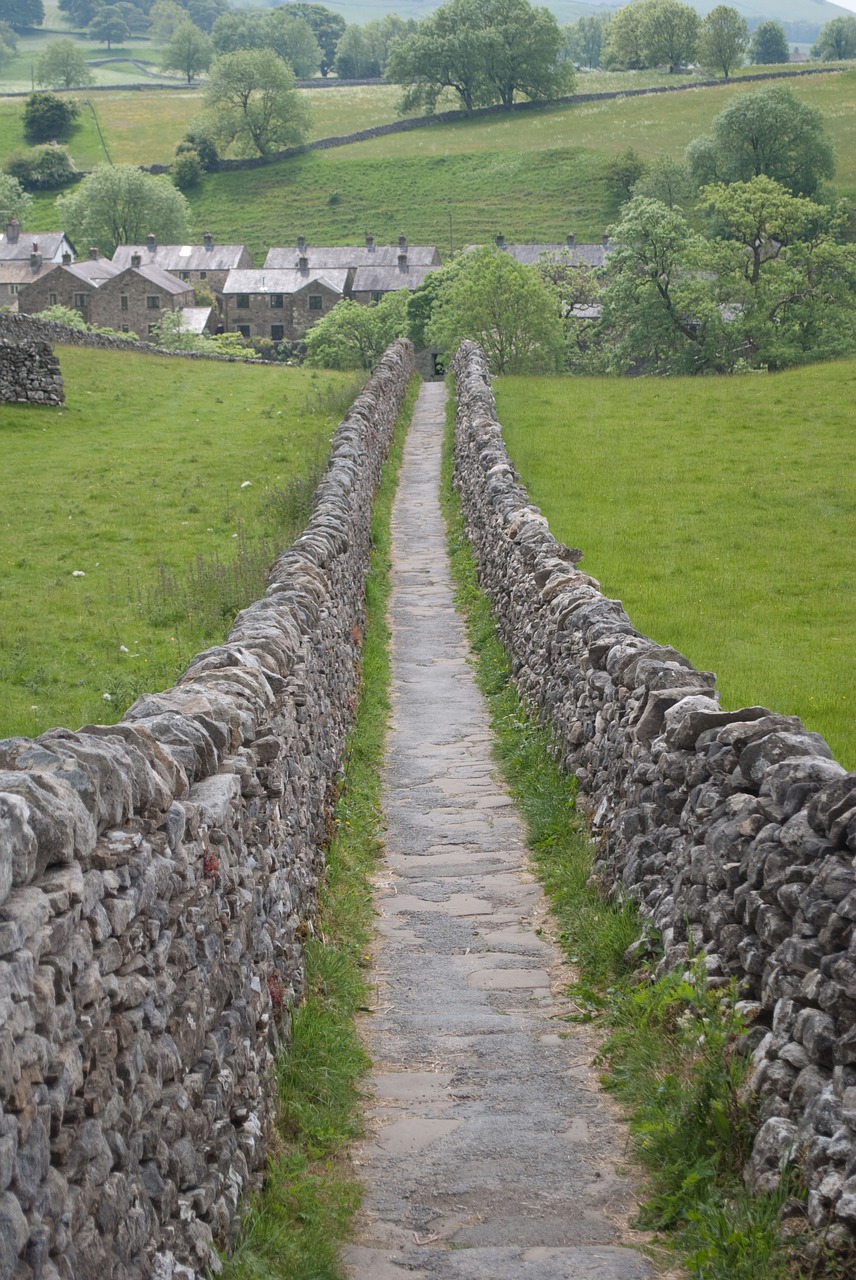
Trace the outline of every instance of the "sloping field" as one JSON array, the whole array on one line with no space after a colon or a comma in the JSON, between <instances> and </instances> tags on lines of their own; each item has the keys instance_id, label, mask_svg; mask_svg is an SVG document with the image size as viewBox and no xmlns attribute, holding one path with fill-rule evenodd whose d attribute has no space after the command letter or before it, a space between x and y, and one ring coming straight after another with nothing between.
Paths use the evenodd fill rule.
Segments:
<instances>
[{"instance_id":1,"label":"sloping field","mask_svg":"<svg viewBox=\"0 0 856 1280\"><path fill-rule=\"evenodd\" d=\"M326 457L330 436L356 393L355 375L59 348L68 401L63 411L4 405L0 433L0 738L20 733L32 736L56 724L74 728L87 721L113 723L140 691L167 687L195 652L221 640L235 612L263 592L269 564L304 524L313 485Z\"/></svg>"},{"instance_id":2,"label":"sloping field","mask_svg":"<svg viewBox=\"0 0 856 1280\"><path fill-rule=\"evenodd\" d=\"M495 390L510 455L557 537L584 550L583 569L600 580L604 593L621 599L636 627L659 642L675 645L700 668L716 671L724 707L758 703L802 718L809 727L823 733L841 763L856 768L856 679L853 656L856 637L856 446L851 415L856 386L856 360L767 375L709 379L500 379Z\"/></svg>"}]
</instances>

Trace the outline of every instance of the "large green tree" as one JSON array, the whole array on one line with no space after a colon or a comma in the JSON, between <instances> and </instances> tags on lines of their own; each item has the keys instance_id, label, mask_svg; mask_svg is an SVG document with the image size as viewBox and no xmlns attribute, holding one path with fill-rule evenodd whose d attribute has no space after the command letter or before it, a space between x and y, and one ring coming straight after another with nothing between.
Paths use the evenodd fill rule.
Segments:
<instances>
[{"instance_id":1,"label":"large green tree","mask_svg":"<svg viewBox=\"0 0 856 1280\"><path fill-rule=\"evenodd\" d=\"M749 40L749 32L747 22L736 9L726 5L719 5L710 11L701 21L698 50L701 63L705 68L715 72L721 72L724 78L728 79L732 71L743 63Z\"/></svg>"},{"instance_id":2,"label":"large green tree","mask_svg":"<svg viewBox=\"0 0 856 1280\"><path fill-rule=\"evenodd\" d=\"M33 27L41 26L44 20L44 11L43 0L0 0L0 21L7 23L15 31L20 31Z\"/></svg>"},{"instance_id":3,"label":"large green tree","mask_svg":"<svg viewBox=\"0 0 856 1280\"><path fill-rule=\"evenodd\" d=\"M185 20L175 28L171 39L161 52L161 67L166 70L176 70L185 75L187 83L191 84L195 76L209 67L214 56L214 47L210 36L203 32L189 20Z\"/></svg>"},{"instance_id":4,"label":"large green tree","mask_svg":"<svg viewBox=\"0 0 856 1280\"><path fill-rule=\"evenodd\" d=\"M73 100L49 93L32 93L25 101L22 118L25 137L29 143L48 142L67 135L79 114L79 108Z\"/></svg>"},{"instance_id":5,"label":"large green tree","mask_svg":"<svg viewBox=\"0 0 856 1280\"><path fill-rule=\"evenodd\" d=\"M32 205L32 198L24 189L18 179L8 174L0 172L0 219L16 218L20 224L24 222Z\"/></svg>"},{"instance_id":6,"label":"large green tree","mask_svg":"<svg viewBox=\"0 0 856 1280\"><path fill-rule=\"evenodd\" d=\"M557 294L531 268L522 265L511 255L491 245L469 251L460 261L447 286L440 293L425 331L427 341L451 354L463 338L472 338L483 347L493 373L533 372L540 370L555 370L564 340Z\"/></svg>"},{"instance_id":7,"label":"large green tree","mask_svg":"<svg viewBox=\"0 0 856 1280\"><path fill-rule=\"evenodd\" d=\"M143 243L150 232L163 242L182 243L187 241L189 228L189 207L185 198L165 175L154 176L130 165L99 165L72 192L56 199L57 212L72 240L80 244L96 245L105 253L112 254L118 244Z\"/></svg>"},{"instance_id":8,"label":"large green tree","mask_svg":"<svg viewBox=\"0 0 856 1280\"><path fill-rule=\"evenodd\" d=\"M335 60L337 43L345 29L346 21L342 15L316 3L305 3L301 1L287 4L285 8L289 14L305 19L311 28L322 52L322 57L319 66L322 76L326 77Z\"/></svg>"},{"instance_id":9,"label":"large green tree","mask_svg":"<svg viewBox=\"0 0 856 1280\"><path fill-rule=\"evenodd\" d=\"M335 369L371 369L392 341L408 333L408 290L399 290L385 295L376 304L364 305L349 299L343 299L311 328L306 336L306 364Z\"/></svg>"},{"instance_id":10,"label":"large green tree","mask_svg":"<svg viewBox=\"0 0 856 1280\"><path fill-rule=\"evenodd\" d=\"M35 66L35 78L38 84L53 88L67 88L84 86L94 83L95 78L78 46L71 39L63 38L48 43L43 54L38 59Z\"/></svg>"},{"instance_id":11,"label":"large green tree","mask_svg":"<svg viewBox=\"0 0 856 1280\"><path fill-rule=\"evenodd\" d=\"M407 87L403 103L404 110L423 105L432 110L445 87L454 89L466 109L498 102L509 109L518 93L532 100L555 97L571 89L574 69L563 59L565 40L553 14L546 9L533 7L528 0L450 0L419 25L416 33L392 45L386 77Z\"/></svg>"},{"instance_id":12,"label":"large green tree","mask_svg":"<svg viewBox=\"0 0 856 1280\"><path fill-rule=\"evenodd\" d=\"M293 74L287 64L271 50L240 50L221 56L212 63L205 95L208 130L221 147L231 147L238 155L267 155L300 142L305 138L309 125L308 109L296 88Z\"/></svg>"},{"instance_id":13,"label":"large green tree","mask_svg":"<svg viewBox=\"0 0 856 1280\"><path fill-rule=\"evenodd\" d=\"M750 62L756 65L776 65L788 63L790 59L790 48L784 28L777 22L770 20L760 24L753 32L750 41L748 53Z\"/></svg>"},{"instance_id":14,"label":"large green tree","mask_svg":"<svg viewBox=\"0 0 856 1280\"><path fill-rule=\"evenodd\" d=\"M349 23L337 44L335 66L337 76L344 79L363 79L380 77L381 67L377 52L362 26Z\"/></svg>"},{"instance_id":15,"label":"large green tree","mask_svg":"<svg viewBox=\"0 0 856 1280\"><path fill-rule=\"evenodd\" d=\"M638 0L643 44L646 66L668 66L671 73L695 60L698 42L700 22L698 15L692 7L677 0Z\"/></svg>"},{"instance_id":16,"label":"large green tree","mask_svg":"<svg viewBox=\"0 0 856 1280\"><path fill-rule=\"evenodd\" d=\"M797 195L813 195L823 179L832 177L835 168L832 148L826 133L821 112L798 98L787 87L773 86L760 91L744 93L734 97L713 121L711 135L696 139L687 150L687 157L697 181L746 181L760 174L770 176Z\"/></svg>"},{"instance_id":17,"label":"large green tree","mask_svg":"<svg viewBox=\"0 0 856 1280\"><path fill-rule=\"evenodd\" d=\"M123 42L127 39L130 33L129 28L121 12L116 6L107 5L96 13L89 25L88 32L91 39L101 42L106 43L108 50L115 44Z\"/></svg>"},{"instance_id":18,"label":"large green tree","mask_svg":"<svg viewBox=\"0 0 856 1280\"><path fill-rule=\"evenodd\" d=\"M266 44L269 48L290 65L296 77L303 79L311 78L318 71L323 55L318 41L308 21L304 18L290 12L291 5L272 10L264 19L263 28Z\"/></svg>"},{"instance_id":19,"label":"large green tree","mask_svg":"<svg viewBox=\"0 0 856 1280\"><path fill-rule=\"evenodd\" d=\"M596 14L582 17L565 28L569 57L580 65L591 69L601 66L607 32L610 21L610 15Z\"/></svg>"},{"instance_id":20,"label":"large green tree","mask_svg":"<svg viewBox=\"0 0 856 1280\"><path fill-rule=\"evenodd\" d=\"M609 67L632 70L646 66L646 51L640 14L642 7L641 3L631 3L619 9L614 15L608 27L603 55L603 64Z\"/></svg>"},{"instance_id":21,"label":"large green tree","mask_svg":"<svg viewBox=\"0 0 856 1280\"><path fill-rule=\"evenodd\" d=\"M824 25L819 34L818 39L811 52L813 57L823 60L846 60L856 58L856 17L840 17L832 20Z\"/></svg>"}]
</instances>

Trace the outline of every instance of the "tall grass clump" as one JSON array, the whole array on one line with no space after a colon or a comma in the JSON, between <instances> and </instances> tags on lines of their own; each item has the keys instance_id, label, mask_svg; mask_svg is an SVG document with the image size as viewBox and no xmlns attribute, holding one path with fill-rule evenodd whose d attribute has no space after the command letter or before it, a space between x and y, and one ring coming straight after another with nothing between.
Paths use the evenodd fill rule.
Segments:
<instances>
[{"instance_id":1,"label":"tall grass clump","mask_svg":"<svg viewBox=\"0 0 856 1280\"><path fill-rule=\"evenodd\" d=\"M444 453L443 500L457 601L465 617L478 682L486 699L495 736L495 752L526 825L535 869L551 901L554 936L578 974L569 992L578 1010L568 1021L596 1023L603 1041L600 1055L604 1084L622 1103L628 1118L632 1153L645 1170L644 1199L636 1225L658 1233L654 1249L685 1264L694 1280L755 1280L761 1268L767 1280L845 1279L852 1274L849 1261L826 1254L822 1245L804 1253L814 1261L804 1269L798 1245L787 1243L780 1230L783 1205L800 1188L786 1185L775 1195L752 1199L743 1188L742 1170L750 1152L756 1121L752 1102L742 1089L748 1067L746 1031L736 986L709 986L702 956L673 972L654 978L659 946L628 897L603 898L592 883L593 847L583 817L575 810L575 781L559 767L556 742L518 697L488 601L478 586L476 565L464 531L459 502L451 487L454 415L450 409Z\"/></svg>"},{"instance_id":2,"label":"tall grass clump","mask_svg":"<svg viewBox=\"0 0 856 1280\"><path fill-rule=\"evenodd\" d=\"M355 725L348 741L343 782L334 808L318 917L305 948L306 976L304 1001L288 1014L289 1032L276 1066L278 1090L278 1146L273 1155L264 1189L245 1215L243 1234L222 1275L227 1280L344 1280L337 1256L360 1200L361 1189L346 1155L347 1145L361 1134L361 1082L370 1065L355 1027L355 1016L368 1007L367 965L374 915L370 877L382 846L380 774L389 709L389 634L386 612L389 584L391 510L405 436L415 401L415 385L404 405L375 506L372 522L372 559L367 585L368 621L362 649L362 689Z\"/></svg>"}]
</instances>

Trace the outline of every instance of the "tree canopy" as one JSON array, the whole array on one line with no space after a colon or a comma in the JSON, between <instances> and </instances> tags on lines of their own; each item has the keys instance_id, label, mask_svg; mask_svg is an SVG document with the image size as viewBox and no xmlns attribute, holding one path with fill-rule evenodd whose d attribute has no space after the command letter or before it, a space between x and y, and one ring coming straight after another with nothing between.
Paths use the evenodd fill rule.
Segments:
<instances>
[{"instance_id":1,"label":"tree canopy","mask_svg":"<svg viewBox=\"0 0 856 1280\"><path fill-rule=\"evenodd\" d=\"M573 61L591 69L601 66L608 27L611 20L611 15L596 14L582 17L575 23L568 25L565 29L568 54Z\"/></svg>"},{"instance_id":2,"label":"tree canopy","mask_svg":"<svg viewBox=\"0 0 856 1280\"><path fill-rule=\"evenodd\" d=\"M241 155L267 155L302 141L309 128L308 110L295 87L294 77L288 65L270 49L260 50L241 50L220 56L211 65L209 80L205 90L208 130L217 142Z\"/></svg>"},{"instance_id":3,"label":"tree canopy","mask_svg":"<svg viewBox=\"0 0 856 1280\"><path fill-rule=\"evenodd\" d=\"M66 135L79 114L79 109L76 103L72 100L48 93L32 93L25 102L22 119L25 136L28 142L35 143L50 141Z\"/></svg>"},{"instance_id":4,"label":"tree canopy","mask_svg":"<svg viewBox=\"0 0 856 1280\"><path fill-rule=\"evenodd\" d=\"M715 72L721 72L725 79L729 78L731 72L743 63L746 49L749 43L749 32L747 23L737 10L729 6L719 5L710 11L701 22L698 50L700 60L703 66Z\"/></svg>"},{"instance_id":5,"label":"tree canopy","mask_svg":"<svg viewBox=\"0 0 856 1280\"><path fill-rule=\"evenodd\" d=\"M35 68L35 80L41 85L54 88L67 88L85 86L93 83L95 78L78 47L71 39L63 38L48 43L43 54L38 58Z\"/></svg>"},{"instance_id":6,"label":"tree canopy","mask_svg":"<svg viewBox=\"0 0 856 1280\"><path fill-rule=\"evenodd\" d=\"M757 26L751 36L748 53L750 62L756 65L776 65L790 62L790 48L784 28L776 21L766 21Z\"/></svg>"},{"instance_id":7,"label":"tree canopy","mask_svg":"<svg viewBox=\"0 0 856 1280\"><path fill-rule=\"evenodd\" d=\"M128 25L118 7L113 5L107 5L97 11L89 25L88 32L90 38L106 43L109 51L113 44L125 41L130 33Z\"/></svg>"},{"instance_id":8,"label":"tree canopy","mask_svg":"<svg viewBox=\"0 0 856 1280\"><path fill-rule=\"evenodd\" d=\"M565 39L553 14L548 9L532 7L528 0L447 0L409 36L392 44L386 78L407 87L402 105L404 111L421 105L433 111L444 88L454 89L466 110L498 102L510 109L516 93L534 100L559 96L573 87L573 68L564 60Z\"/></svg>"},{"instance_id":9,"label":"tree canopy","mask_svg":"<svg viewBox=\"0 0 856 1280\"><path fill-rule=\"evenodd\" d=\"M346 21L342 15L316 3L305 3L300 0L286 5L289 14L306 20L313 32L321 50L322 56L319 66L322 76L326 77L335 60L337 43L345 29Z\"/></svg>"},{"instance_id":10,"label":"tree canopy","mask_svg":"<svg viewBox=\"0 0 856 1280\"><path fill-rule=\"evenodd\" d=\"M32 205L32 198L24 189L18 179L6 173L0 172L0 216L4 219L14 218L23 224Z\"/></svg>"},{"instance_id":11,"label":"tree canopy","mask_svg":"<svg viewBox=\"0 0 856 1280\"><path fill-rule=\"evenodd\" d=\"M364 305L349 299L342 299L310 329L306 336L306 364L336 369L371 369L391 342L407 333L408 290L399 290L385 295L376 304Z\"/></svg>"},{"instance_id":12,"label":"tree canopy","mask_svg":"<svg viewBox=\"0 0 856 1280\"><path fill-rule=\"evenodd\" d=\"M846 60L856 58L856 17L839 17L825 24L820 31L818 39L811 52L813 57L824 60Z\"/></svg>"},{"instance_id":13,"label":"tree canopy","mask_svg":"<svg viewBox=\"0 0 856 1280\"><path fill-rule=\"evenodd\" d=\"M773 178L796 195L813 195L823 179L832 177L835 168L832 148L825 131L822 112L797 98L789 88L774 86L765 89L736 95L713 121L711 135L696 139L687 150L687 158L699 184L714 181L745 181L762 174Z\"/></svg>"},{"instance_id":14,"label":"tree canopy","mask_svg":"<svg viewBox=\"0 0 856 1280\"><path fill-rule=\"evenodd\" d=\"M7 23L15 31L21 31L31 27L42 26L44 19L44 9L43 0L0 0L0 21Z\"/></svg>"},{"instance_id":15,"label":"tree canopy","mask_svg":"<svg viewBox=\"0 0 856 1280\"><path fill-rule=\"evenodd\" d=\"M646 67L665 65L672 71L694 60L699 39L700 19L693 8L676 0L638 0L618 10L608 25L604 61L607 65L624 69L638 69Z\"/></svg>"},{"instance_id":16,"label":"tree canopy","mask_svg":"<svg viewBox=\"0 0 856 1280\"><path fill-rule=\"evenodd\" d=\"M150 175L131 165L99 165L73 191L58 198L55 206L71 239L79 244L96 245L105 253L112 254L118 244L143 243L150 232L163 242L182 243L188 241L189 207L185 198L165 175Z\"/></svg>"},{"instance_id":17,"label":"tree canopy","mask_svg":"<svg viewBox=\"0 0 856 1280\"><path fill-rule=\"evenodd\" d=\"M161 67L166 70L176 70L185 75L187 83L191 84L195 76L209 67L214 55L214 49L211 37L194 25L188 18L175 27L171 39L163 49L161 55Z\"/></svg>"}]
</instances>

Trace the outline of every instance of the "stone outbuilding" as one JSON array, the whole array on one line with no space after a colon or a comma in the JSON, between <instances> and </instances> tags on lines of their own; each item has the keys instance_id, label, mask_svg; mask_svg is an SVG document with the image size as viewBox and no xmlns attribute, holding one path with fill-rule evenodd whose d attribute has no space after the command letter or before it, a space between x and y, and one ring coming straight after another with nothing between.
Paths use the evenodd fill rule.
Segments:
<instances>
[{"instance_id":1,"label":"stone outbuilding","mask_svg":"<svg viewBox=\"0 0 856 1280\"><path fill-rule=\"evenodd\" d=\"M302 257L296 268L231 271L223 291L225 329L252 338L268 338L274 341L294 341L299 339L342 298L349 295L353 269L312 269Z\"/></svg>"},{"instance_id":2,"label":"stone outbuilding","mask_svg":"<svg viewBox=\"0 0 856 1280\"><path fill-rule=\"evenodd\" d=\"M201 245L158 245L155 235L148 235L146 244L118 246L112 260L123 269L132 265L132 261L137 255L142 266L155 266L194 286L203 285L221 295L230 270L253 267L252 259L245 246L236 244L222 245L216 244L211 233L205 233Z\"/></svg>"}]
</instances>

